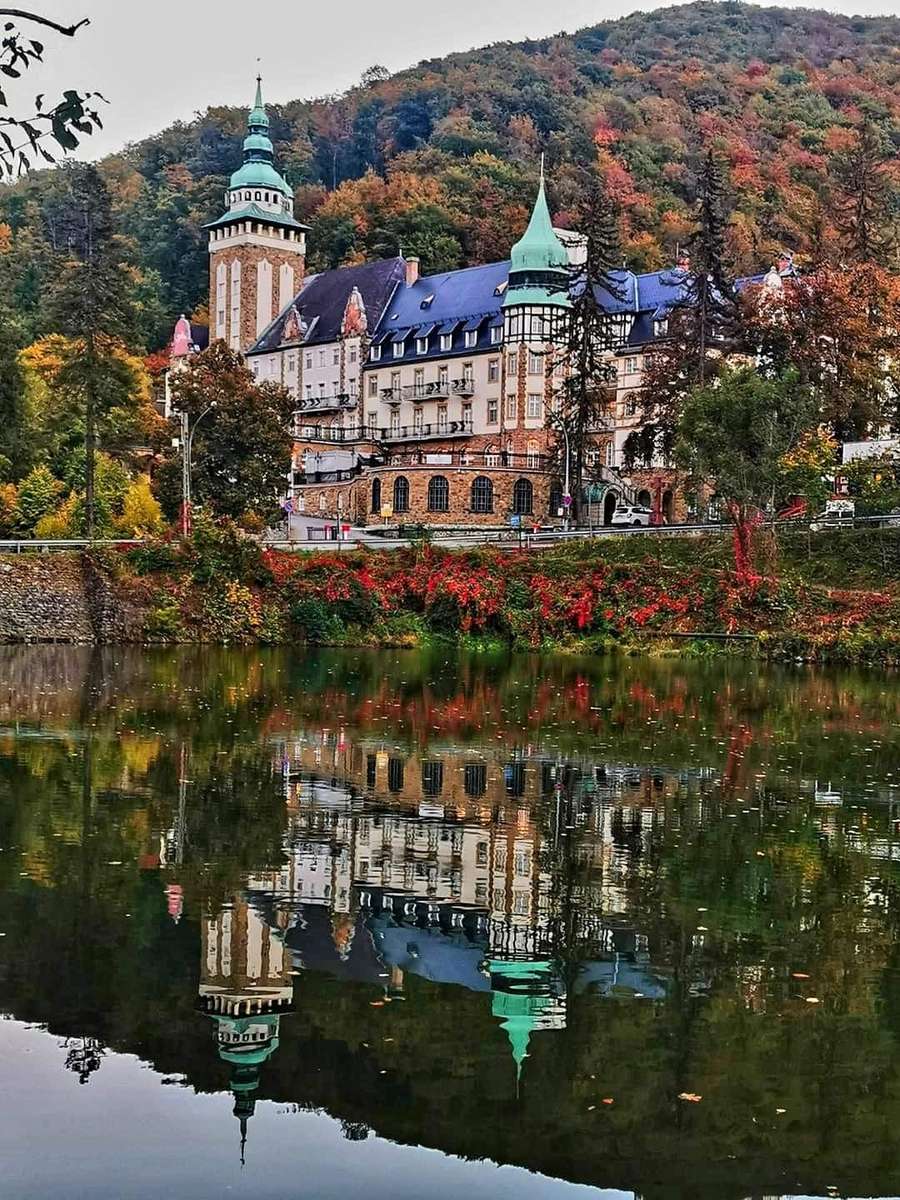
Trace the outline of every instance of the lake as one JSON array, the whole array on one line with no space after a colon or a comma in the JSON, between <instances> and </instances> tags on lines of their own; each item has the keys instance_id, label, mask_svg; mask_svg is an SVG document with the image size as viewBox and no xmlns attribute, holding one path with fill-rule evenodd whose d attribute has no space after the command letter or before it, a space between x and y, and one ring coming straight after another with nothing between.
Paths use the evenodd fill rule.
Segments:
<instances>
[{"instance_id":1,"label":"lake","mask_svg":"<svg viewBox=\"0 0 900 1200\"><path fill-rule=\"evenodd\" d=\"M900 1196L900 691L896 677L768 667L752 661L553 657L417 652L82 648L0 646L0 1060L5 1096L0 1124L0 1194L21 1200L252 1197L497 1198Z\"/></svg>"}]
</instances>

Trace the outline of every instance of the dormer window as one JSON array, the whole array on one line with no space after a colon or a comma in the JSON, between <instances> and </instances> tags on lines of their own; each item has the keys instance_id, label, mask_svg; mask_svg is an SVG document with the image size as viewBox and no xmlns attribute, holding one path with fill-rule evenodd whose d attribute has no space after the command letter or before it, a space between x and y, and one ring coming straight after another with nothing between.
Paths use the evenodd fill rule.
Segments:
<instances>
[{"instance_id":1,"label":"dormer window","mask_svg":"<svg viewBox=\"0 0 900 1200\"><path fill-rule=\"evenodd\" d=\"M430 294L421 301L420 308L424 310L429 308L432 305L435 298L434 294Z\"/></svg>"},{"instance_id":2,"label":"dormer window","mask_svg":"<svg viewBox=\"0 0 900 1200\"><path fill-rule=\"evenodd\" d=\"M378 361L381 359L382 351L382 347L379 345L373 345L370 350L370 357L372 361Z\"/></svg>"},{"instance_id":3,"label":"dormer window","mask_svg":"<svg viewBox=\"0 0 900 1200\"><path fill-rule=\"evenodd\" d=\"M493 326L490 331L490 339L492 346L500 343L502 336L502 327L498 326Z\"/></svg>"},{"instance_id":4,"label":"dormer window","mask_svg":"<svg viewBox=\"0 0 900 1200\"><path fill-rule=\"evenodd\" d=\"M494 290L494 296L502 296L506 293L508 286L508 281L503 281L497 285L497 286Z\"/></svg>"},{"instance_id":5,"label":"dormer window","mask_svg":"<svg viewBox=\"0 0 900 1200\"><path fill-rule=\"evenodd\" d=\"M428 337L418 337L416 340L416 352L419 354L426 354L428 350Z\"/></svg>"},{"instance_id":6,"label":"dormer window","mask_svg":"<svg viewBox=\"0 0 900 1200\"><path fill-rule=\"evenodd\" d=\"M440 338L440 350L446 352L452 349L452 334L442 334Z\"/></svg>"},{"instance_id":7,"label":"dormer window","mask_svg":"<svg viewBox=\"0 0 900 1200\"><path fill-rule=\"evenodd\" d=\"M464 335L465 339L465 348L474 348L477 344L478 330L466 330Z\"/></svg>"},{"instance_id":8,"label":"dormer window","mask_svg":"<svg viewBox=\"0 0 900 1200\"><path fill-rule=\"evenodd\" d=\"M395 359L404 357L405 352L405 342L401 341L393 342L393 356Z\"/></svg>"}]
</instances>

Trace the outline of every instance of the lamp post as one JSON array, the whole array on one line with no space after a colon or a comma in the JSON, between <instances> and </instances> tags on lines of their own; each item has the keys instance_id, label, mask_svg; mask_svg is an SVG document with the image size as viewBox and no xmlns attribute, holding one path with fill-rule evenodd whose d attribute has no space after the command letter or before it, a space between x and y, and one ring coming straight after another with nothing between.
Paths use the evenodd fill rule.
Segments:
<instances>
[{"instance_id":1,"label":"lamp post","mask_svg":"<svg viewBox=\"0 0 900 1200\"><path fill-rule=\"evenodd\" d=\"M182 534L184 538L190 536L192 524L191 517L192 492L191 485L191 457L193 437L198 426L205 416L217 406L214 400L197 418L192 428L189 428L189 414L183 410L181 414L182 471Z\"/></svg>"},{"instance_id":2,"label":"lamp post","mask_svg":"<svg viewBox=\"0 0 900 1200\"><path fill-rule=\"evenodd\" d=\"M568 428L565 419L560 422L565 441L564 494L563 498L564 510L564 529L568 533L570 525L571 504L572 500L570 488L570 441Z\"/></svg>"}]
</instances>

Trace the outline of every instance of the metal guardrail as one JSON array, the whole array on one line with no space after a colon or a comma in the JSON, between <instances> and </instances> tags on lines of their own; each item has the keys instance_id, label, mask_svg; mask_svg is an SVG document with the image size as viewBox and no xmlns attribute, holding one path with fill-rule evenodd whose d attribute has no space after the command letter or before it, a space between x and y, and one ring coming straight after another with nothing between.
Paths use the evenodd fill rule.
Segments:
<instances>
[{"instance_id":1,"label":"metal guardrail","mask_svg":"<svg viewBox=\"0 0 900 1200\"><path fill-rule=\"evenodd\" d=\"M143 539L43 539L14 539L12 540L0 540L0 554L9 553L39 552L44 553L103 547L135 547L143 544Z\"/></svg>"}]
</instances>

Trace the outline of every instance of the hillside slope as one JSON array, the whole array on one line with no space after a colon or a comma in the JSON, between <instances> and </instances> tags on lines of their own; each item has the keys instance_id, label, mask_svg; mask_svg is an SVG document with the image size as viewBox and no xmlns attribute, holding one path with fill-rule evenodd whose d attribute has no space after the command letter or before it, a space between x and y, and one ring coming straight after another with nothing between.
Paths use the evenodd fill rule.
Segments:
<instances>
[{"instance_id":1,"label":"hillside slope","mask_svg":"<svg viewBox=\"0 0 900 1200\"><path fill-rule=\"evenodd\" d=\"M900 148L900 18L867 18L700 0L690 4L603 23L570 35L499 45L428 61L393 76L374 68L360 86L335 99L293 102L270 111L280 163L297 190L298 214L312 224L311 263L316 267L403 250L422 255L426 271L503 257L525 223L541 151L546 152L557 219L565 225L582 190L585 168L597 170L624 207L623 234L629 265L643 270L667 263L688 231L698 157L711 147L727 162L736 203L729 244L736 271L759 269L783 243L801 254L817 254L833 240L834 212L844 200L834 167L864 121L874 126L888 156ZM206 250L201 224L219 212L226 177L239 161L245 111L213 107L194 121L176 125L104 161L103 169L114 188L120 229L130 239L147 305L147 341L161 338L171 315L192 310L206 295ZM55 266L52 224L54 172L42 172L0 196L0 217L13 231L0 258L0 283L22 319L25 338L43 331L43 285ZM895 172L894 220L900 220L900 183Z\"/></svg>"}]
</instances>

